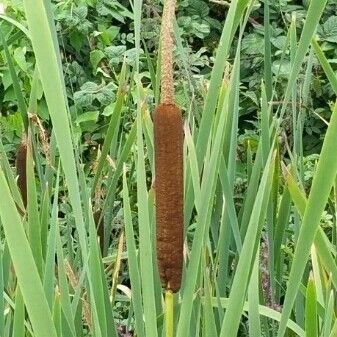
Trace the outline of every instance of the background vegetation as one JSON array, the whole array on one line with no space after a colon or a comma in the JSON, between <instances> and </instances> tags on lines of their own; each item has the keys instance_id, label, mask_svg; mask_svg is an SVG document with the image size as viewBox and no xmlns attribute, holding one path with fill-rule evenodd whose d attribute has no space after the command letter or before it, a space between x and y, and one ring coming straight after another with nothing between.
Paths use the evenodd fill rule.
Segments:
<instances>
[{"instance_id":1,"label":"background vegetation","mask_svg":"<svg viewBox=\"0 0 337 337\"><path fill-rule=\"evenodd\" d=\"M152 114L159 97L158 51L162 1L60 0L12 0L3 2L4 11L0 16L0 194L1 249L0 257L0 336L136 336L157 337L165 334L164 306L155 253L153 134ZM337 4L332 0L269 0L261 1L239 0L226 1L180 0L177 7L175 60L176 100L183 111L185 122L185 258L183 287L175 297L175 336L337 336L335 301L337 282L336 244L337 162L334 157L337 139L336 91ZM18 146L28 136L27 173L28 204L25 210L16 182L15 162Z\"/></svg>"}]
</instances>

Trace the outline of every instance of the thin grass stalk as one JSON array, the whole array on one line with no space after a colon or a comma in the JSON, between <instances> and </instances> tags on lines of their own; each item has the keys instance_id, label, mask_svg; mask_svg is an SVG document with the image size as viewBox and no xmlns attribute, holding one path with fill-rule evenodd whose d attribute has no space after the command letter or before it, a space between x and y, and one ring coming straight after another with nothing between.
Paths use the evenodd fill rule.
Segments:
<instances>
[{"instance_id":1,"label":"thin grass stalk","mask_svg":"<svg viewBox=\"0 0 337 337\"><path fill-rule=\"evenodd\" d=\"M272 99L273 90L272 85L272 76L271 43L271 36L270 13L270 0L265 0L264 5L264 29L265 35L264 33L265 40L264 47L265 51L264 56L264 78L266 89L266 94L268 102Z\"/></svg>"}]
</instances>

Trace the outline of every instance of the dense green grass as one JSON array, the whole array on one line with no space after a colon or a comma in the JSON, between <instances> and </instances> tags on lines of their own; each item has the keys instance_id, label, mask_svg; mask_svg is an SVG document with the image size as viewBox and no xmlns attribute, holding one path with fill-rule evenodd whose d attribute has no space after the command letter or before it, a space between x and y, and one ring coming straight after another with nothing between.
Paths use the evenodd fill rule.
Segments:
<instances>
[{"instance_id":1,"label":"dense green grass","mask_svg":"<svg viewBox=\"0 0 337 337\"><path fill-rule=\"evenodd\" d=\"M178 337L195 336L315 336L332 337L337 335L337 322L334 308L337 285L336 244L336 181L337 105L331 104L332 114L310 188L305 189L303 148L301 144L303 129L303 112L296 101L306 101L312 76L312 58L316 56L330 82L332 89L337 92L337 78L315 38L316 29L327 1L311 1L299 41L294 22L290 25L284 53L290 51L291 65L289 80L281 101L277 106L272 103L280 76L272 76L269 34L269 3L265 0L265 69L260 88L259 138L256 150L247 145L245 171L247 184L241 205L235 199L237 178L243 175L237 159L240 98L240 63L242 36L255 1L232 0L226 18L200 120L195 117L193 109L188 112L184 127L185 139L184 157L185 169L185 258L183 284L179 293L174 296L174 335ZM121 326L138 337L159 337L165 334L165 308L155 255L155 189L154 185L152 105L148 106L148 88L144 87L139 67L140 57L142 0L133 1L136 54L136 62L133 68L125 63L118 77L119 88L103 145L93 173L87 176L83 164L70 115L59 46L49 0L24 0L28 35L35 55L36 67L28 105L24 99L6 37L1 33L2 44L18 104L31 144L27 159L28 204L23 216L20 211L23 207L14 172L4 146L0 141L0 221L4 232L0 256L0 336L75 336L117 337ZM42 144L38 128L28 116L35 111L39 80L42 86L52 124L50 143ZM98 204L103 210L105 232L110 234L113 220L121 219L120 245L109 246L110 241L106 238L103 260L97 238L93 210ZM292 116L293 139L284 141L282 122L286 113ZM127 132L122 124L130 101L136 105L136 113ZM151 87L158 98L158 78L149 56ZM323 211L333 215L332 228L321 227ZM228 55L235 38L237 47L234 59L229 62ZM113 150L116 156L113 166L106 158ZM114 213L114 206L122 199L118 215ZM105 200L100 204L98 195L104 189ZM182 42L177 35L177 49L182 48ZM44 150L47 146L50 155L48 161ZM131 96L126 87L132 88L135 95Z\"/></svg>"}]
</instances>

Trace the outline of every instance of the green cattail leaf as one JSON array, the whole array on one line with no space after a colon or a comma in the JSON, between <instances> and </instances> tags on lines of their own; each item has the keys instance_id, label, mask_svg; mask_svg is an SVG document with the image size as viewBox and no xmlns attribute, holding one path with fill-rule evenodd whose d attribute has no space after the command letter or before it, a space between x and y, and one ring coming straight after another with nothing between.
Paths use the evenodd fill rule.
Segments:
<instances>
[{"instance_id":1,"label":"green cattail leaf","mask_svg":"<svg viewBox=\"0 0 337 337\"><path fill-rule=\"evenodd\" d=\"M315 284L314 280L312 276L310 276L309 279L307 287L306 295L306 299L305 318L306 337L316 337L318 334L317 314L316 293Z\"/></svg>"},{"instance_id":2,"label":"green cattail leaf","mask_svg":"<svg viewBox=\"0 0 337 337\"><path fill-rule=\"evenodd\" d=\"M60 153L61 161L68 187L70 200L73 208L73 212L79 237L82 255L85 261L87 255L87 238L83 217L80 194L80 190L77 173L72 136L70 127L66 94L60 59L59 50L57 43L55 26L52 17L49 1L39 0L25 0L24 5L27 21L40 78L48 107L59 152Z\"/></svg>"},{"instance_id":3,"label":"green cattail leaf","mask_svg":"<svg viewBox=\"0 0 337 337\"><path fill-rule=\"evenodd\" d=\"M286 323L291 313L292 309L305 267L306 263L310 253L310 248L314 240L315 236L320 224L320 219L336 176L337 172L337 163L334 158L335 145L337 141L337 103L333 112L323 145L322 150L316 171L313 179L311 191L308 200L307 206L305 210L293 261L287 289L281 323L279 328L278 337L283 337L286 329Z\"/></svg>"},{"instance_id":4,"label":"green cattail leaf","mask_svg":"<svg viewBox=\"0 0 337 337\"><path fill-rule=\"evenodd\" d=\"M18 281L27 310L36 337L46 337L44 336L56 337L56 331L52 319L50 310L44 293L39 275L21 220L14 203L7 183L3 172L0 168L0 193L2 196L2 201L0 204L0 216L11 256L16 273ZM20 245L16 244L20 241Z\"/></svg>"},{"instance_id":5,"label":"green cattail leaf","mask_svg":"<svg viewBox=\"0 0 337 337\"><path fill-rule=\"evenodd\" d=\"M25 308L23 298L19 288L18 286L16 290L15 303L14 317L13 324L13 336L20 337L24 337L25 335L25 329L24 325L25 317Z\"/></svg>"}]
</instances>

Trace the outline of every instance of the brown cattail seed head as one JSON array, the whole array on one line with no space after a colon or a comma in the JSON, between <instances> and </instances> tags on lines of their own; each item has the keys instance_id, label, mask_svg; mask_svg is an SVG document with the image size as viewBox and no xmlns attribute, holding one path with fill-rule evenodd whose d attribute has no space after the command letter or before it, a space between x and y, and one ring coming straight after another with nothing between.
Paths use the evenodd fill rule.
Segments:
<instances>
[{"instance_id":1,"label":"brown cattail seed head","mask_svg":"<svg viewBox=\"0 0 337 337\"><path fill-rule=\"evenodd\" d=\"M27 159L28 144L26 135L24 137L17 151L16 158L16 169L18 178L17 180L17 184L20 190L23 203L24 207L28 206L27 205L27 177L26 173Z\"/></svg>"},{"instance_id":2,"label":"brown cattail seed head","mask_svg":"<svg viewBox=\"0 0 337 337\"><path fill-rule=\"evenodd\" d=\"M154 120L155 152L155 160L156 176L155 180L156 202L157 240L157 255L161 279L162 283L165 288L176 292L179 290L181 283L183 260L183 123L180 109L175 104L161 104L156 108Z\"/></svg>"}]
</instances>

